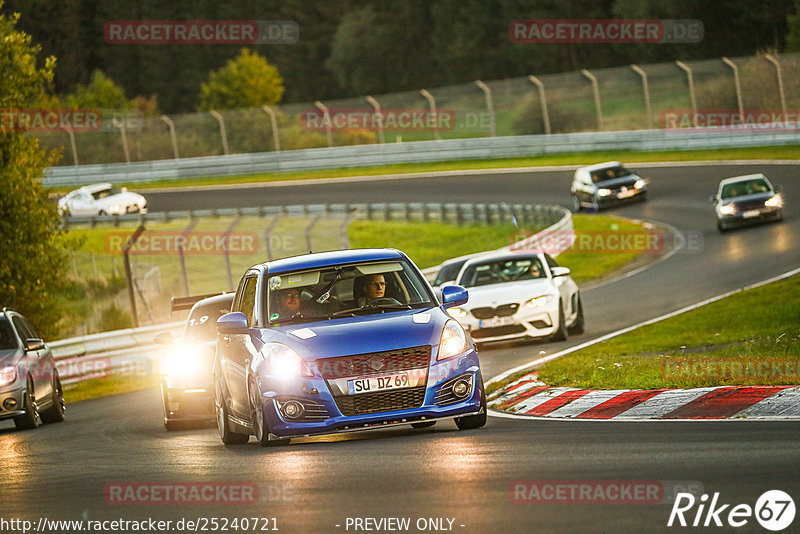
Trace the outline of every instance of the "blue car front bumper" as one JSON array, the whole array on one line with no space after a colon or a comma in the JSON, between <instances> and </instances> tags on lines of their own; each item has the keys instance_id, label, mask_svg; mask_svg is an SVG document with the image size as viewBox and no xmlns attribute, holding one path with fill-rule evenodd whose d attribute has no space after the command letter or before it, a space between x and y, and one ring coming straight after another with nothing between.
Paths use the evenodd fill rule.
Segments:
<instances>
[{"instance_id":1,"label":"blue car front bumper","mask_svg":"<svg viewBox=\"0 0 800 534\"><path fill-rule=\"evenodd\" d=\"M481 413L484 395L477 351L471 349L461 354L440 362L434 361L429 365L423 385L371 393L334 395L328 381L320 377L284 380L268 376L261 377L260 384L264 414L272 437L276 439L361 430L392 425L466 416ZM302 405L302 416L288 417L284 407L293 402ZM454 393L454 384L462 380L468 385L460 397Z\"/></svg>"}]
</instances>

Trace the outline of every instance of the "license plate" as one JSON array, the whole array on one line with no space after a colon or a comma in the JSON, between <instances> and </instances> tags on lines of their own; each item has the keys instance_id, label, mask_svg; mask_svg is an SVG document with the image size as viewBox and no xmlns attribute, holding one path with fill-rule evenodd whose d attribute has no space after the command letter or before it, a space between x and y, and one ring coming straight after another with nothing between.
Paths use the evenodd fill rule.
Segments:
<instances>
[{"instance_id":1,"label":"license plate","mask_svg":"<svg viewBox=\"0 0 800 534\"><path fill-rule=\"evenodd\" d=\"M743 218L750 218L757 217L761 214L759 210L749 210L742 213Z\"/></svg>"},{"instance_id":2,"label":"license plate","mask_svg":"<svg viewBox=\"0 0 800 534\"><path fill-rule=\"evenodd\" d=\"M356 394L374 392L408 387L410 386L408 373L398 373L390 375L366 378L348 380L348 394Z\"/></svg>"},{"instance_id":3,"label":"license plate","mask_svg":"<svg viewBox=\"0 0 800 534\"><path fill-rule=\"evenodd\" d=\"M623 190L618 194L618 198L628 198L634 195L635 191L633 190Z\"/></svg>"},{"instance_id":4,"label":"license plate","mask_svg":"<svg viewBox=\"0 0 800 534\"><path fill-rule=\"evenodd\" d=\"M510 316L505 317L496 317L483 320L479 321L479 328L485 328L503 326L515 324L514 318Z\"/></svg>"}]
</instances>

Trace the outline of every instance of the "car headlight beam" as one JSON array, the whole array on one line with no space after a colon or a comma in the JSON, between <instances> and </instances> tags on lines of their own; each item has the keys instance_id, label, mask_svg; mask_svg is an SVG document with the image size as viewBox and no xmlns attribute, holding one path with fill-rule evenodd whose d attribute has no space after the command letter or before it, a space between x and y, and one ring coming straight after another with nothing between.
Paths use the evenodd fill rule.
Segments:
<instances>
[{"instance_id":1,"label":"car headlight beam","mask_svg":"<svg viewBox=\"0 0 800 534\"><path fill-rule=\"evenodd\" d=\"M162 362L161 374L175 378L182 377L191 377L196 375L200 370L200 365L197 355L185 345L179 345L174 347L167 353Z\"/></svg>"},{"instance_id":2,"label":"car headlight beam","mask_svg":"<svg viewBox=\"0 0 800 534\"><path fill-rule=\"evenodd\" d=\"M533 298L525 302L525 307L529 308L533 308L545 306L549 300L547 295L543 295L538 297Z\"/></svg>"},{"instance_id":3,"label":"car headlight beam","mask_svg":"<svg viewBox=\"0 0 800 534\"><path fill-rule=\"evenodd\" d=\"M462 353L466 351L468 347L466 336L462 327L456 320L449 320L445 325L442 332L437 357L437 361L446 359Z\"/></svg>"},{"instance_id":4,"label":"car headlight beam","mask_svg":"<svg viewBox=\"0 0 800 534\"><path fill-rule=\"evenodd\" d=\"M776 195L765 201L765 206L770 207L781 207L782 205L782 198L780 195Z\"/></svg>"},{"instance_id":5,"label":"car headlight beam","mask_svg":"<svg viewBox=\"0 0 800 534\"><path fill-rule=\"evenodd\" d=\"M287 346L279 343L267 343L262 351L270 365L271 373L276 376L284 378L296 377L300 376L309 377L313 376L310 370L302 358L294 350Z\"/></svg>"},{"instance_id":6,"label":"car headlight beam","mask_svg":"<svg viewBox=\"0 0 800 534\"><path fill-rule=\"evenodd\" d=\"M602 197L604 197L609 195L612 193L611 189L605 188L601 188L597 190L598 195Z\"/></svg>"},{"instance_id":7,"label":"car headlight beam","mask_svg":"<svg viewBox=\"0 0 800 534\"><path fill-rule=\"evenodd\" d=\"M719 211L722 214L729 215L735 213L736 210L734 205L732 204L727 204L729 205L724 205L720 206Z\"/></svg>"},{"instance_id":8,"label":"car headlight beam","mask_svg":"<svg viewBox=\"0 0 800 534\"><path fill-rule=\"evenodd\" d=\"M641 189L645 187L646 186L646 182L645 180L640 178L639 180L638 178L634 184L634 188L637 189Z\"/></svg>"}]
</instances>

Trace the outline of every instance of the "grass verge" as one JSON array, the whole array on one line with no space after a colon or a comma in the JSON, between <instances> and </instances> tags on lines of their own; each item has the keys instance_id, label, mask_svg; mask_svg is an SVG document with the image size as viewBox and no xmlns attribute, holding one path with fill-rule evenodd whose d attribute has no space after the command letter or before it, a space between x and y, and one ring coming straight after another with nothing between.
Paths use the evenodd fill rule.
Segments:
<instances>
[{"instance_id":1,"label":"grass verge","mask_svg":"<svg viewBox=\"0 0 800 534\"><path fill-rule=\"evenodd\" d=\"M67 405L84 400L118 394L126 393L159 386L159 377L155 375L145 377L136 375L111 375L104 378L100 378L79 382L65 387L64 394L64 398Z\"/></svg>"},{"instance_id":2,"label":"grass verge","mask_svg":"<svg viewBox=\"0 0 800 534\"><path fill-rule=\"evenodd\" d=\"M159 181L145 184L134 182L121 183L118 185L140 189L149 189L173 187L191 187L248 183L276 182L294 180L317 179L357 176L373 176L391 174L523 167L590 164L600 161L620 160L628 164L659 161L737 160L748 159L800 159L800 146L768 146L727 149L667 151L658 152L606 151L560 154L551 154L534 157L521 158L465 160L432 163L402 164L373 167L354 167L312 171L280 173L269 173L241 176L215 176L175 181ZM74 187L48 188L51 194L62 194L74 189Z\"/></svg>"},{"instance_id":3,"label":"grass verge","mask_svg":"<svg viewBox=\"0 0 800 534\"><path fill-rule=\"evenodd\" d=\"M689 388L724 385L794 385L800 382L800 275L736 294L694 310L592 346L549 363L539 371L539 378L549 385L596 389L638 389Z\"/></svg>"}]
</instances>

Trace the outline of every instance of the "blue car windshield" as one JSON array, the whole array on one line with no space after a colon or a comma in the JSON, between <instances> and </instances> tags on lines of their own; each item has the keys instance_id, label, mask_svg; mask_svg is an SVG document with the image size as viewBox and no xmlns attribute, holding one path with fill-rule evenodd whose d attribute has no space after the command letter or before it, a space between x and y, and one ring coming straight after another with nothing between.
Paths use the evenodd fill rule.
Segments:
<instances>
[{"instance_id":1,"label":"blue car windshield","mask_svg":"<svg viewBox=\"0 0 800 534\"><path fill-rule=\"evenodd\" d=\"M436 306L425 282L407 262L400 260L385 261L353 264L271 275L267 275L267 305L269 322L275 324L337 318L342 316L381 313L398 310Z\"/></svg>"}]
</instances>

